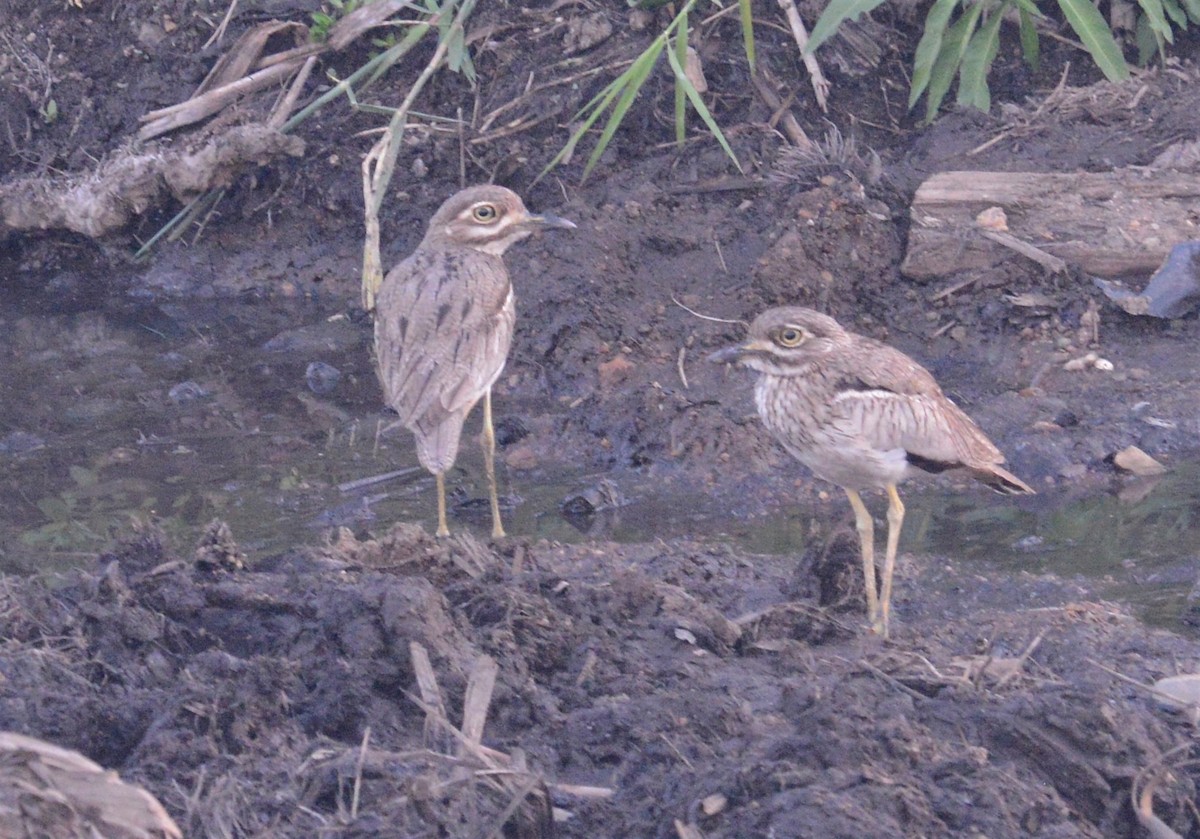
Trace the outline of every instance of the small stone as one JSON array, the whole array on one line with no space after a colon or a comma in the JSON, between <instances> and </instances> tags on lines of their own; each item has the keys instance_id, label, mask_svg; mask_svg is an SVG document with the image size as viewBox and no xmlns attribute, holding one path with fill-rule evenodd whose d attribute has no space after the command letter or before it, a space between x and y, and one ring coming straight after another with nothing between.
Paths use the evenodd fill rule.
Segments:
<instances>
[{"instance_id":1,"label":"small stone","mask_svg":"<svg viewBox=\"0 0 1200 839\"><path fill-rule=\"evenodd\" d=\"M628 20L630 29L635 32L640 32L646 29L653 20L654 14L648 10L640 9L636 9L630 12Z\"/></svg>"},{"instance_id":2,"label":"small stone","mask_svg":"<svg viewBox=\"0 0 1200 839\"><path fill-rule=\"evenodd\" d=\"M210 393L204 387L197 383L189 380L178 384L172 387L168 392L169 399L177 405L181 405L209 397Z\"/></svg>"},{"instance_id":3,"label":"small stone","mask_svg":"<svg viewBox=\"0 0 1200 839\"><path fill-rule=\"evenodd\" d=\"M23 431L14 431L0 439L0 452L12 454L20 454L37 450L45 446L44 439L32 433Z\"/></svg>"},{"instance_id":4,"label":"small stone","mask_svg":"<svg viewBox=\"0 0 1200 839\"><path fill-rule=\"evenodd\" d=\"M1086 476L1088 470L1086 465L1082 463L1072 463L1061 467L1058 471L1060 476L1065 479L1071 481L1077 480Z\"/></svg>"},{"instance_id":5,"label":"small stone","mask_svg":"<svg viewBox=\"0 0 1200 839\"><path fill-rule=\"evenodd\" d=\"M327 395L335 390L340 382L342 375L338 369L324 362L316 361L308 364L305 373L305 377L308 388L315 394L321 396Z\"/></svg>"},{"instance_id":6,"label":"small stone","mask_svg":"<svg viewBox=\"0 0 1200 839\"><path fill-rule=\"evenodd\" d=\"M1167 468L1138 447L1131 446L1113 455L1113 462L1119 468L1138 476L1150 476L1164 474Z\"/></svg>"},{"instance_id":7,"label":"small stone","mask_svg":"<svg viewBox=\"0 0 1200 839\"><path fill-rule=\"evenodd\" d=\"M613 28L606 15L602 11L593 14L579 17L572 17L568 22L566 35L563 42L563 50L565 55L570 55L590 49L608 39L612 34Z\"/></svg>"},{"instance_id":8,"label":"small stone","mask_svg":"<svg viewBox=\"0 0 1200 839\"><path fill-rule=\"evenodd\" d=\"M513 448L505 454L505 463L508 468L517 471L527 471L536 468L541 461L531 445L520 445Z\"/></svg>"},{"instance_id":9,"label":"small stone","mask_svg":"<svg viewBox=\"0 0 1200 839\"><path fill-rule=\"evenodd\" d=\"M618 384L626 379L630 372L634 369L635 365L621 354L609 361L603 362L598 366L600 384L603 389L608 389Z\"/></svg>"},{"instance_id":10,"label":"small stone","mask_svg":"<svg viewBox=\"0 0 1200 839\"><path fill-rule=\"evenodd\" d=\"M1005 211L1001 207L993 206L984 210L977 215L975 221L977 227L984 229L1004 232L1008 231L1007 219Z\"/></svg>"}]
</instances>

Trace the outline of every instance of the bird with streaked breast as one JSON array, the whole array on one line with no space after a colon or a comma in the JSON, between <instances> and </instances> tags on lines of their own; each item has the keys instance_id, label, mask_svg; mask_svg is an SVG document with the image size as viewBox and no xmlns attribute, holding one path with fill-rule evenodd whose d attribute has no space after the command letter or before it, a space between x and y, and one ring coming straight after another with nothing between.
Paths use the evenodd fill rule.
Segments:
<instances>
[{"instance_id":1,"label":"bird with streaked breast","mask_svg":"<svg viewBox=\"0 0 1200 839\"><path fill-rule=\"evenodd\" d=\"M962 470L1003 494L1032 494L1035 490L1002 467L1006 459L974 421L946 397L930 373L907 355L879 341L847 331L835 319L804 307L780 307L765 311L752 322L747 341L711 354L712 362L737 362L760 373L755 388L756 407L763 422L784 448L818 477L843 487L854 511L861 548L869 619L874 630L888 636L893 568L905 510L896 486L915 474ZM868 489L883 489L889 497L887 546L878 599L875 591L874 524L858 492Z\"/></svg>"},{"instance_id":2,"label":"bird with streaked breast","mask_svg":"<svg viewBox=\"0 0 1200 839\"><path fill-rule=\"evenodd\" d=\"M529 213L518 194L497 185L467 187L447 199L431 218L426 234L414 252L385 275L377 297L375 317L375 347L379 377L387 403L400 415L397 423L414 433L419 462L437 478L438 536L447 536L444 475L456 461L463 422L480 398L484 401L483 443L494 537L503 536L494 468L495 439L491 407L491 389L503 369L511 345L515 321L514 291L502 257L507 249L541 227L574 228L574 223L556 216Z\"/></svg>"}]
</instances>

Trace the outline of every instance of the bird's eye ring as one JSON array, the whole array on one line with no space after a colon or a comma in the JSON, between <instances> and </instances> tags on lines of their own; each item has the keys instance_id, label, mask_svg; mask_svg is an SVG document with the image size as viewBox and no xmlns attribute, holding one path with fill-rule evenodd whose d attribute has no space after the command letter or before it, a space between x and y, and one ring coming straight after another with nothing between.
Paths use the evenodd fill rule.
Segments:
<instances>
[{"instance_id":1,"label":"bird's eye ring","mask_svg":"<svg viewBox=\"0 0 1200 839\"><path fill-rule=\"evenodd\" d=\"M777 333L777 340L779 344L786 348L793 348L801 344L805 337L802 330L792 327L785 327Z\"/></svg>"},{"instance_id":2,"label":"bird's eye ring","mask_svg":"<svg viewBox=\"0 0 1200 839\"><path fill-rule=\"evenodd\" d=\"M475 221L486 223L495 220L498 215L498 210L493 204L485 203L477 206L472 209L472 216Z\"/></svg>"}]
</instances>

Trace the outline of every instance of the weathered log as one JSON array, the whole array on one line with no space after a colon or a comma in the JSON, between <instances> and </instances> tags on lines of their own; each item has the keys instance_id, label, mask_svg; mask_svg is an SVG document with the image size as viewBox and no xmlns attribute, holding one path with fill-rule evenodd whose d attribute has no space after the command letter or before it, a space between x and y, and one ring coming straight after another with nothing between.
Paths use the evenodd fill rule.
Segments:
<instances>
[{"instance_id":1,"label":"weathered log","mask_svg":"<svg viewBox=\"0 0 1200 839\"><path fill-rule=\"evenodd\" d=\"M1008 234L1048 255L1061 259L1089 274L1111 278L1150 274L1159 267L1175 244L1200 237L1200 175L1170 169L1128 168L1106 173L1081 172L1065 174L962 171L938 173L919 186L911 206L912 223L902 273L918 280L992 268L1010 260L1030 258L994 236L997 228L977 223L977 215L990 208L1001 207Z\"/></svg>"}]
</instances>

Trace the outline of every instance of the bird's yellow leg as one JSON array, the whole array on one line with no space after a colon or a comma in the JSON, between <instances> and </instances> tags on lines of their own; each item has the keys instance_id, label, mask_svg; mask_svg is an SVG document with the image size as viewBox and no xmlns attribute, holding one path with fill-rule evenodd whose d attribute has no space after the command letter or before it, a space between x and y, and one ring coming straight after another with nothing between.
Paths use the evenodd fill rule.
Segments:
<instances>
[{"instance_id":1,"label":"bird's yellow leg","mask_svg":"<svg viewBox=\"0 0 1200 839\"><path fill-rule=\"evenodd\" d=\"M862 559L869 621L874 629L878 628L879 617L876 587L874 556L874 523L860 495L855 490L843 488L854 511L857 531L859 536Z\"/></svg>"},{"instance_id":2,"label":"bird's yellow leg","mask_svg":"<svg viewBox=\"0 0 1200 839\"><path fill-rule=\"evenodd\" d=\"M905 508L894 484L888 484L887 489L889 504L887 515L888 529L885 558L882 574L880 605L881 633L884 638L888 637L888 627L893 573L899 538L905 513Z\"/></svg>"},{"instance_id":3,"label":"bird's yellow leg","mask_svg":"<svg viewBox=\"0 0 1200 839\"><path fill-rule=\"evenodd\" d=\"M434 475L436 480L437 502L438 526L436 533L437 537L444 537L449 536L449 530L447 524L446 514L445 485L443 473L439 472Z\"/></svg>"},{"instance_id":4,"label":"bird's yellow leg","mask_svg":"<svg viewBox=\"0 0 1200 839\"><path fill-rule=\"evenodd\" d=\"M494 458L496 445L492 415L490 387L484 394L484 410L482 440L482 446L484 454L486 475L489 488L489 496L493 525L492 538L501 538L506 535L502 525L498 499L498 494Z\"/></svg>"}]
</instances>

